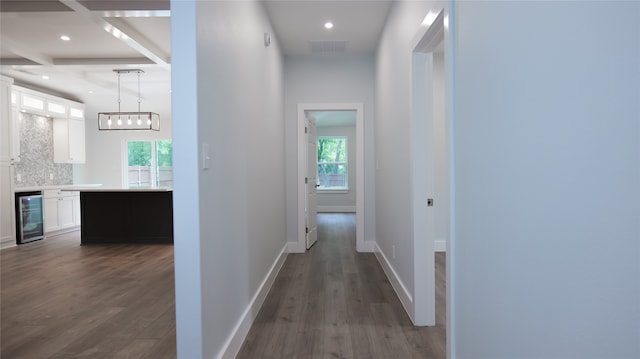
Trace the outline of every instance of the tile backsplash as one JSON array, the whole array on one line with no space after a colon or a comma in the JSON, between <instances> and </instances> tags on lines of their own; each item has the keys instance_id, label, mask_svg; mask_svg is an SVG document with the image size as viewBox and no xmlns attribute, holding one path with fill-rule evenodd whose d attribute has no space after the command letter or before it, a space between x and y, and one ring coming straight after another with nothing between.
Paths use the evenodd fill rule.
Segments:
<instances>
[{"instance_id":1,"label":"tile backsplash","mask_svg":"<svg viewBox=\"0 0 640 359\"><path fill-rule=\"evenodd\" d=\"M15 181L16 187L29 187L59 185L73 184L73 165L69 164L53 163L53 123L52 119L42 116L24 113L19 113L19 121L20 161L16 163L15 170Z\"/></svg>"}]
</instances>

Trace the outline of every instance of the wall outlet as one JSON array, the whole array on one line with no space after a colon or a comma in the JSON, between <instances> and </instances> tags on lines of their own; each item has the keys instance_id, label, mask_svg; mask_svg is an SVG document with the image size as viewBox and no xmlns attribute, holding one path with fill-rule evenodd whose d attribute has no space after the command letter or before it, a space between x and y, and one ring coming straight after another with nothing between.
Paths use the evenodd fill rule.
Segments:
<instances>
[{"instance_id":1,"label":"wall outlet","mask_svg":"<svg viewBox=\"0 0 640 359\"><path fill-rule=\"evenodd\" d=\"M17 182L21 182L22 178L21 179L21 174L18 173L16 176L16 178Z\"/></svg>"},{"instance_id":2,"label":"wall outlet","mask_svg":"<svg viewBox=\"0 0 640 359\"><path fill-rule=\"evenodd\" d=\"M53 180L54 179L54 175L55 174L51 173L49 175L50 180Z\"/></svg>"}]
</instances>

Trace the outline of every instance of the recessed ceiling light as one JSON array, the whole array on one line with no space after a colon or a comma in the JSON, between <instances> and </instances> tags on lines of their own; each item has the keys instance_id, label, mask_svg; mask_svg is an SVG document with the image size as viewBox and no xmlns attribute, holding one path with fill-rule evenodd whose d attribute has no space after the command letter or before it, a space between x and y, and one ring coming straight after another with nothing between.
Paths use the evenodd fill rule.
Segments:
<instances>
[{"instance_id":1,"label":"recessed ceiling light","mask_svg":"<svg viewBox=\"0 0 640 359\"><path fill-rule=\"evenodd\" d=\"M334 25L333 24L332 22L326 22L324 25L325 28L328 29L332 29Z\"/></svg>"},{"instance_id":2,"label":"recessed ceiling light","mask_svg":"<svg viewBox=\"0 0 640 359\"><path fill-rule=\"evenodd\" d=\"M50 77L46 75L42 75L41 78L45 80L48 80L49 78Z\"/></svg>"},{"instance_id":3,"label":"recessed ceiling light","mask_svg":"<svg viewBox=\"0 0 640 359\"><path fill-rule=\"evenodd\" d=\"M93 91L91 90L88 91L89 94L93 94Z\"/></svg>"},{"instance_id":4,"label":"recessed ceiling light","mask_svg":"<svg viewBox=\"0 0 640 359\"><path fill-rule=\"evenodd\" d=\"M61 35L60 38L61 40L66 41L70 41L71 38L67 35Z\"/></svg>"}]
</instances>

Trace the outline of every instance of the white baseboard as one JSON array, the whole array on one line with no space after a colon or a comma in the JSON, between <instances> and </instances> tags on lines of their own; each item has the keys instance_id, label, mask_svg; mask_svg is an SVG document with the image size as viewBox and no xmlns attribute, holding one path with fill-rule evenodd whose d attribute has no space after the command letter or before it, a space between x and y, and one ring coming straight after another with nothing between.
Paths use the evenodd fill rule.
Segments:
<instances>
[{"instance_id":1,"label":"white baseboard","mask_svg":"<svg viewBox=\"0 0 640 359\"><path fill-rule=\"evenodd\" d=\"M320 213L355 213L356 211L356 206L317 206L317 212Z\"/></svg>"},{"instance_id":2,"label":"white baseboard","mask_svg":"<svg viewBox=\"0 0 640 359\"><path fill-rule=\"evenodd\" d=\"M287 242L287 252L290 253L305 253L306 251L306 249L304 245L300 245L300 243L298 242Z\"/></svg>"},{"instance_id":3,"label":"white baseboard","mask_svg":"<svg viewBox=\"0 0 640 359\"><path fill-rule=\"evenodd\" d=\"M288 245L285 245L255 294L233 331L231 336L225 344L219 358L235 358L240 350L243 343L267 295L286 259L288 252Z\"/></svg>"},{"instance_id":4,"label":"white baseboard","mask_svg":"<svg viewBox=\"0 0 640 359\"><path fill-rule=\"evenodd\" d=\"M384 254L376 243L375 246L375 254L386 275L395 291L403 306L405 310L413 322L414 321L413 298L400 279L390 263Z\"/></svg>"},{"instance_id":5,"label":"white baseboard","mask_svg":"<svg viewBox=\"0 0 640 359\"><path fill-rule=\"evenodd\" d=\"M4 249L16 246L16 243L15 238L11 237L13 236L7 236L9 237L5 237L0 240L0 249Z\"/></svg>"},{"instance_id":6,"label":"white baseboard","mask_svg":"<svg viewBox=\"0 0 640 359\"><path fill-rule=\"evenodd\" d=\"M446 248L447 244L446 240L442 239L438 240L435 240L435 246L434 248L435 252L446 252Z\"/></svg>"},{"instance_id":7,"label":"white baseboard","mask_svg":"<svg viewBox=\"0 0 640 359\"><path fill-rule=\"evenodd\" d=\"M362 243L361 247L357 248L357 251L361 253L372 253L376 252L376 247L377 245L375 241L366 241L366 240Z\"/></svg>"},{"instance_id":8,"label":"white baseboard","mask_svg":"<svg viewBox=\"0 0 640 359\"><path fill-rule=\"evenodd\" d=\"M82 228L79 226L75 226L71 227L65 228L58 230L46 232L44 233L45 239L49 237L54 237L58 235L64 234L76 231L78 231Z\"/></svg>"}]
</instances>

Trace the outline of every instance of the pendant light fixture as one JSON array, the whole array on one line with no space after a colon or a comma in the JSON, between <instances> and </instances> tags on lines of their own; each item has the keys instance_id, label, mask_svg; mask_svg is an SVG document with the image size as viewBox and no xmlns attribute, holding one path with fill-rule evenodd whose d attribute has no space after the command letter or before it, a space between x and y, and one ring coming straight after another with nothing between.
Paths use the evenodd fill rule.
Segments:
<instances>
[{"instance_id":1,"label":"pendant light fixture","mask_svg":"<svg viewBox=\"0 0 640 359\"><path fill-rule=\"evenodd\" d=\"M145 72L140 69L117 69L113 70L117 74L118 82L118 112L102 112L98 113L98 130L151 130L160 131L160 119L159 114L151 112L140 112L141 103L140 84L140 75ZM137 74L138 88L138 112L121 112L120 81L121 74L129 74L131 73Z\"/></svg>"}]
</instances>

